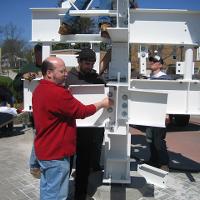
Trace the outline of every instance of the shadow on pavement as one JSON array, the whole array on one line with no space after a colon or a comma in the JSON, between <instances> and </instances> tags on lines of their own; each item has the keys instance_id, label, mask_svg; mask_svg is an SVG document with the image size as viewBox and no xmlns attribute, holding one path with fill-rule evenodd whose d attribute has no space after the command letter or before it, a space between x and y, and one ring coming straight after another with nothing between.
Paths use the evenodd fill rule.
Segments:
<instances>
[{"instance_id":1,"label":"shadow on pavement","mask_svg":"<svg viewBox=\"0 0 200 200\"><path fill-rule=\"evenodd\" d=\"M99 172L97 173L92 173L89 178L88 195L91 196L95 195L95 199L104 199L117 200L115 199L126 200L127 198L127 192L129 189L129 195L132 191L134 196L135 192L137 190L138 196L149 197L154 197L154 186L146 183L146 180L142 177L138 177L132 176L131 179L131 184L104 184L102 183L103 177L103 173ZM98 190L99 187L104 187L104 189L100 188L102 189ZM109 192L109 196L108 198L108 194Z\"/></svg>"},{"instance_id":2,"label":"shadow on pavement","mask_svg":"<svg viewBox=\"0 0 200 200\"><path fill-rule=\"evenodd\" d=\"M189 126L176 126L173 124L169 124L167 128L167 132L181 132L196 131L200 131L200 124L196 123L192 123L192 122L187 125Z\"/></svg>"},{"instance_id":3,"label":"shadow on pavement","mask_svg":"<svg viewBox=\"0 0 200 200\"><path fill-rule=\"evenodd\" d=\"M200 172L200 163L197 162L191 159L184 156L180 153L179 153L168 151L170 159L170 161L169 166L171 170L187 171L194 172ZM147 143L145 135L134 135L134 133L131 137L131 145L132 143L131 152L131 158L133 158L137 161L141 163L148 161L150 154L149 148ZM131 169L134 170L136 169Z\"/></svg>"},{"instance_id":4,"label":"shadow on pavement","mask_svg":"<svg viewBox=\"0 0 200 200\"><path fill-rule=\"evenodd\" d=\"M188 158L184 156L180 153L177 153L169 151L168 154L169 152L170 160L170 169L175 170L183 171L194 172L200 172L200 163L199 163Z\"/></svg>"},{"instance_id":5,"label":"shadow on pavement","mask_svg":"<svg viewBox=\"0 0 200 200\"><path fill-rule=\"evenodd\" d=\"M17 136L20 135L24 134L26 130L25 130L23 126L18 127L8 128L6 126L4 129L4 127L0 129L0 138L9 137Z\"/></svg>"},{"instance_id":6,"label":"shadow on pavement","mask_svg":"<svg viewBox=\"0 0 200 200\"><path fill-rule=\"evenodd\" d=\"M170 132L181 132L196 131L200 131L200 124L195 122L191 122L187 125L189 126L176 126L176 125L172 123L167 126L167 130L168 134ZM134 125L130 125L131 128L134 128L142 132L145 132L146 127L144 126Z\"/></svg>"}]
</instances>

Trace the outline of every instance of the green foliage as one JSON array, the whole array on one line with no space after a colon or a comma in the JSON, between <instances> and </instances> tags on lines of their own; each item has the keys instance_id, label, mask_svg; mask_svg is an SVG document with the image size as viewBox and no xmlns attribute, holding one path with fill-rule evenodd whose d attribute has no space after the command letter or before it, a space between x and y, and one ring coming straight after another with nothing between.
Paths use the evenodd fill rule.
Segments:
<instances>
[{"instance_id":1,"label":"green foliage","mask_svg":"<svg viewBox=\"0 0 200 200\"><path fill-rule=\"evenodd\" d=\"M10 88L12 88L12 79L8 77L2 76L0 76L0 85Z\"/></svg>"},{"instance_id":2,"label":"green foliage","mask_svg":"<svg viewBox=\"0 0 200 200\"><path fill-rule=\"evenodd\" d=\"M23 97L22 96L21 91L15 90L13 86L13 80L9 77L4 76L0 76L0 86L4 86L9 89L10 89L10 90L12 93L17 103L21 103L23 101Z\"/></svg>"},{"instance_id":3,"label":"green foliage","mask_svg":"<svg viewBox=\"0 0 200 200\"><path fill-rule=\"evenodd\" d=\"M52 50L59 50L74 49L79 49L90 48L91 44L90 46L90 43L76 43L72 44L68 43L67 44L61 43L56 44L52 45Z\"/></svg>"},{"instance_id":4,"label":"green foliage","mask_svg":"<svg viewBox=\"0 0 200 200\"><path fill-rule=\"evenodd\" d=\"M53 44L52 46L52 50L60 50L67 49L71 48L71 44L69 43L59 43L57 44Z\"/></svg>"}]
</instances>

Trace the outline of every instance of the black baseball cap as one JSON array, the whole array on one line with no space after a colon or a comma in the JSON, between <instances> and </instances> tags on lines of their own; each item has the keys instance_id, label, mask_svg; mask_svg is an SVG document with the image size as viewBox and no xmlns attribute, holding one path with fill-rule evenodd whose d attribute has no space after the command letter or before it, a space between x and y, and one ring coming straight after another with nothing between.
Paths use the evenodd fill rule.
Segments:
<instances>
[{"instance_id":1,"label":"black baseball cap","mask_svg":"<svg viewBox=\"0 0 200 200\"><path fill-rule=\"evenodd\" d=\"M84 60L94 62L96 61L96 54L92 49L88 48L84 49L82 49L78 54L77 58L80 60Z\"/></svg>"},{"instance_id":2,"label":"black baseball cap","mask_svg":"<svg viewBox=\"0 0 200 200\"><path fill-rule=\"evenodd\" d=\"M155 56L150 56L149 59L150 62L154 62L154 63L158 62L162 64L164 64L164 63L163 59L159 56L157 55L153 55Z\"/></svg>"}]
</instances>

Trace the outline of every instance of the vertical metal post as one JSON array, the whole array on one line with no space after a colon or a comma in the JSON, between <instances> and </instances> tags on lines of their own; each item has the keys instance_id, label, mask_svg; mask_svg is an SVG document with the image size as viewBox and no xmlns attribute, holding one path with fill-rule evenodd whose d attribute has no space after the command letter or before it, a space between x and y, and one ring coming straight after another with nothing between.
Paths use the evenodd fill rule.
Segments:
<instances>
[{"instance_id":1,"label":"vertical metal post","mask_svg":"<svg viewBox=\"0 0 200 200\"><path fill-rule=\"evenodd\" d=\"M116 26L118 29L119 25L119 2L118 1L120 0L117 0L117 14L118 12L116 19Z\"/></svg>"},{"instance_id":2,"label":"vertical metal post","mask_svg":"<svg viewBox=\"0 0 200 200\"><path fill-rule=\"evenodd\" d=\"M199 47L195 50L197 51L196 54L196 61L200 61L200 47Z\"/></svg>"},{"instance_id":3,"label":"vertical metal post","mask_svg":"<svg viewBox=\"0 0 200 200\"><path fill-rule=\"evenodd\" d=\"M98 44L91 44L91 48L95 51L96 55L96 61L94 65L94 68L98 74L100 71L100 45Z\"/></svg>"},{"instance_id":4,"label":"vertical metal post","mask_svg":"<svg viewBox=\"0 0 200 200\"><path fill-rule=\"evenodd\" d=\"M184 79L187 80L192 80L193 64L193 52L192 48L187 48L185 52L185 59L184 74Z\"/></svg>"},{"instance_id":5,"label":"vertical metal post","mask_svg":"<svg viewBox=\"0 0 200 200\"><path fill-rule=\"evenodd\" d=\"M45 45L43 42L42 49L42 60L46 59L48 56L49 58L49 56L51 53L51 45L47 43Z\"/></svg>"}]
</instances>

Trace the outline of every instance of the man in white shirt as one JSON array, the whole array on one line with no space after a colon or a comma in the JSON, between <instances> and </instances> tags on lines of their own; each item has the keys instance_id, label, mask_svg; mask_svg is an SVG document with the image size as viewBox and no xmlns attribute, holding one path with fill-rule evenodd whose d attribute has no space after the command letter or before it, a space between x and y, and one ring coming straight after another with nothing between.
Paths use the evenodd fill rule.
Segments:
<instances>
[{"instance_id":1,"label":"man in white shirt","mask_svg":"<svg viewBox=\"0 0 200 200\"><path fill-rule=\"evenodd\" d=\"M158 127L147 127L146 130L146 139L149 144L151 154L150 157L148 164L162 169L166 171L170 171L168 166L169 162L169 158L165 139L166 135L166 128ZM161 71L162 68L164 63L162 58L160 56L157 55L149 57L149 63L151 71L150 78L152 80L169 80L172 78L165 73Z\"/></svg>"}]
</instances>

